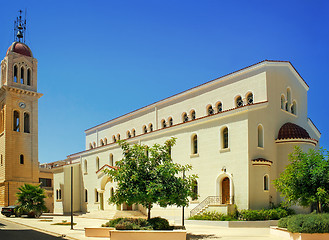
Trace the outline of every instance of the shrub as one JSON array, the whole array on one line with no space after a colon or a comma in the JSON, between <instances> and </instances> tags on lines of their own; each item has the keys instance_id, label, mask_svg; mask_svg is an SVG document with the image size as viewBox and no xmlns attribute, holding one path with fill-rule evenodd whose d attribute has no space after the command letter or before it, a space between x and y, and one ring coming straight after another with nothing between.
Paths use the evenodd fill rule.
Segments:
<instances>
[{"instance_id":1,"label":"shrub","mask_svg":"<svg viewBox=\"0 0 329 240\"><path fill-rule=\"evenodd\" d=\"M235 217L230 215L225 215L221 213L214 211L210 212L205 212L199 215L195 215L195 216L188 218L191 220L203 220L220 221L233 221L237 219L233 218Z\"/></svg>"},{"instance_id":2,"label":"shrub","mask_svg":"<svg viewBox=\"0 0 329 240\"><path fill-rule=\"evenodd\" d=\"M287 228L287 224L289 219L290 218L293 216L289 216L279 219L278 223L278 227L283 228Z\"/></svg>"},{"instance_id":3,"label":"shrub","mask_svg":"<svg viewBox=\"0 0 329 240\"><path fill-rule=\"evenodd\" d=\"M277 220L284 217L288 216L288 215L293 212L286 210L288 209L280 208L273 208L275 209L271 209L251 210L241 210L239 213L239 218L243 220L251 221L266 220Z\"/></svg>"},{"instance_id":4,"label":"shrub","mask_svg":"<svg viewBox=\"0 0 329 240\"><path fill-rule=\"evenodd\" d=\"M329 214L301 214L290 217L287 222L287 230L294 233L296 232L305 233L329 233Z\"/></svg>"},{"instance_id":5,"label":"shrub","mask_svg":"<svg viewBox=\"0 0 329 240\"><path fill-rule=\"evenodd\" d=\"M163 218L158 217L152 218L147 221L150 223L154 230L167 230L172 229L169 224L168 220Z\"/></svg>"}]
</instances>

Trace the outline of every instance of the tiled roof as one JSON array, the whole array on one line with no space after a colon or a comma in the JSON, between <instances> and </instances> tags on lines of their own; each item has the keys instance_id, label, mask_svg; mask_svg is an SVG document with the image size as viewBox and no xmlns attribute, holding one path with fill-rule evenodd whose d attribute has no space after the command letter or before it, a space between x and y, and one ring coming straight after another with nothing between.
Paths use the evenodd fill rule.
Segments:
<instances>
[{"instance_id":1,"label":"tiled roof","mask_svg":"<svg viewBox=\"0 0 329 240\"><path fill-rule=\"evenodd\" d=\"M13 52L18 53L25 56L32 57L32 53L30 49L26 44L19 42L13 42L11 46L8 48L6 56L9 52Z\"/></svg>"},{"instance_id":2,"label":"tiled roof","mask_svg":"<svg viewBox=\"0 0 329 240\"><path fill-rule=\"evenodd\" d=\"M279 131L277 140L288 139L311 139L309 133L303 128L293 123L289 122L287 123L286 123L281 127Z\"/></svg>"}]
</instances>

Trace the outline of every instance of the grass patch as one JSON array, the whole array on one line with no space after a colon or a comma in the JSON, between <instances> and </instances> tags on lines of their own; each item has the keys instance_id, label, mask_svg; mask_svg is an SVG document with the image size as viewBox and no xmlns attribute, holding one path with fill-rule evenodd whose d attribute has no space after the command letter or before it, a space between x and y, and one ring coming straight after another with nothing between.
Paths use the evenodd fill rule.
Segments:
<instances>
[{"instance_id":1,"label":"grass patch","mask_svg":"<svg viewBox=\"0 0 329 240\"><path fill-rule=\"evenodd\" d=\"M67 222L67 220L62 220L62 222L51 224L52 225L65 225L63 226L71 225L71 222ZM76 225L78 223L73 223L73 225Z\"/></svg>"},{"instance_id":2,"label":"grass patch","mask_svg":"<svg viewBox=\"0 0 329 240\"><path fill-rule=\"evenodd\" d=\"M38 221L42 222L52 222L54 220L45 219L43 219Z\"/></svg>"}]
</instances>

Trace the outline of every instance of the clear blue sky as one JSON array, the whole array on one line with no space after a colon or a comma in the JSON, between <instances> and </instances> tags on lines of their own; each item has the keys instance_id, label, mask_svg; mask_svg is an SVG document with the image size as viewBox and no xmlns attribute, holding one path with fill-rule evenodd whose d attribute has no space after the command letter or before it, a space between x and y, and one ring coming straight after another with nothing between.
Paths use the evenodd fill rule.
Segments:
<instances>
[{"instance_id":1,"label":"clear blue sky","mask_svg":"<svg viewBox=\"0 0 329 240\"><path fill-rule=\"evenodd\" d=\"M2 1L0 7L0 59L4 57L7 49L13 40L13 22L20 8L27 9L28 23L27 42L38 61L38 91L45 95L39 100L39 162L49 162L64 159L69 154L84 150L85 145L84 130L136 109L223 75L266 59L291 61L310 87L308 94L308 114L322 133L320 144L329 149L328 123L329 111L328 105L329 77L327 72L329 67L329 1L288 1L271 1L169 0L165 0L69 1L26 1L15 1Z\"/></svg>"}]
</instances>

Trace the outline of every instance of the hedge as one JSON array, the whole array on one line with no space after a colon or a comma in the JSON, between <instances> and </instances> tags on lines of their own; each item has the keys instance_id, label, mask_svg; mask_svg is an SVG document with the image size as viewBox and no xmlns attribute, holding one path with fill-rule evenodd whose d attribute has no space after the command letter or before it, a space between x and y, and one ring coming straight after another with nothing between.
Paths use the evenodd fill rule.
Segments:
<instances>
[{"instance_id":1,"label":"hedge","mask_svg":"<svg viewBox=\"0 0 329 240\"><path fill-rule=\"evenodd\" d=\"M165 218L155 217L157 218L152 218L148 220L141 218L119 218L111 220L108 222L102 225L102 227L114 227L118 230L168 230L173 229L169 224L168 220L164 219Z\"/></svg>"},{"instance_id":2,"label":"hedge","mask_svg":"<svg viewBox=\"0 0 329 240\"><path fill-rule=\"evenodd\" d=\"M326 214L301 214L287 217L279 220L278 226L283 228L287 228L288 231L294 233L329 233L329 213L324 213Z\"/></svg>"}]
</instances>

